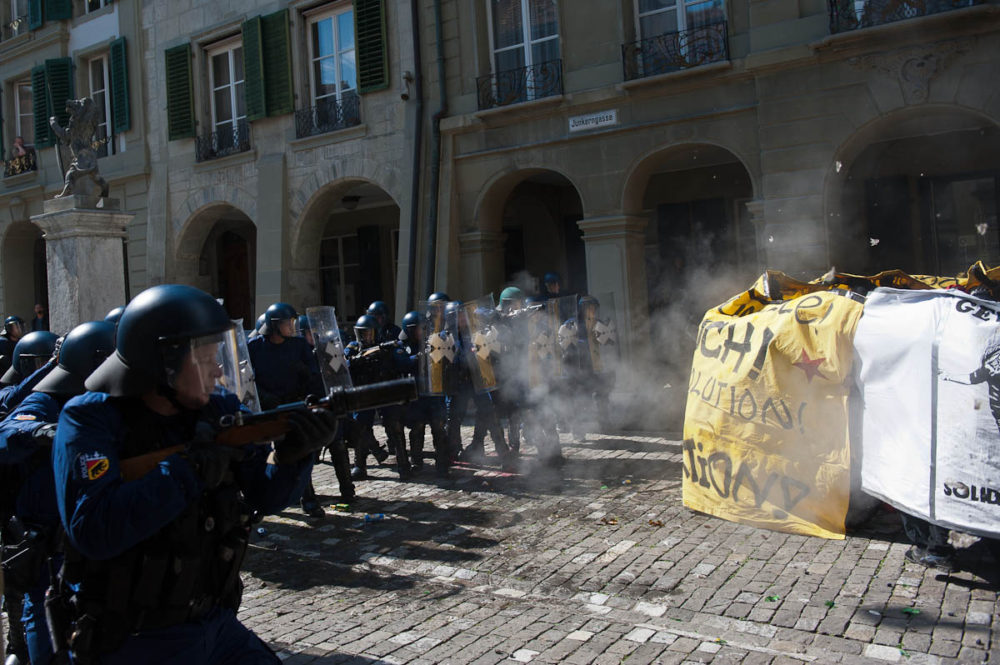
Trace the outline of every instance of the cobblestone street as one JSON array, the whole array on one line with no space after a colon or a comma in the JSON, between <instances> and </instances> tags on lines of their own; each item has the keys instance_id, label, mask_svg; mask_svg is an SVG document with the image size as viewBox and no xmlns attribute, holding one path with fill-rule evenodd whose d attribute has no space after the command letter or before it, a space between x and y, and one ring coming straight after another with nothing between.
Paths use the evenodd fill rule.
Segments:
<instances>
[{"instance_id":1,"label":"cobblestone street","mask_svg":"<svg viewBox=\"0 0 1000 665\"><path fill-rule=\"evenodd\" d=\"M264 520L244 564L246 589L240 618L269 642L287 663L664 663L935 662L1000 663L997 563L979 543L960 551L962 571L949 575L905 561L906 542L896 514L881 511L863 532L835 541L763 531L691 512L681 505L681 449L678 441L626 434L588 437L585 443L565 443L564 480L530 470L534 449L528 446L524 476L460 467L449 481L436 482L430 462L413 482L401 483L388 465L374 468L374 479L358 484L359 499L346 511L334 511L338 490L331 465L319 464L313 478L329 515L317 521L294 509ZM380 513L385 520L365 522L364 516Z\"/></svg>"}]
</instances>

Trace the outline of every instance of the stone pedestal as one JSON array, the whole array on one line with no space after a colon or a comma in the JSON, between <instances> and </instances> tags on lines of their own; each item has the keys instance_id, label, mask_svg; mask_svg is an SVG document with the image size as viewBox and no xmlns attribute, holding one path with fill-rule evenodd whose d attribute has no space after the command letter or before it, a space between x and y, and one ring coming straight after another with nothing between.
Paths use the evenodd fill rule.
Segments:
<instances>
[{"instance_id":1,"label":"stone pedestal","mask_svg":"<svg viewBox=\"0 0 1000 665\"><path fill-rule=\"evenodd\" d=\"M87 199L83 197L71 196L44 201L42 214L31 217L31 221L42 229L46 243L50 328L56 334L64 334L80 323L90 320L102 319L109 310L126 303L123 239L126 235L125 226L135 215L118 210L118 201L113 199Z\"/></svg>"},{"instance_id":2,"label":"stone pedestal","mask_svg":"<svg viewBox=\"0 0 1000 665\"><path fill-rule=\"evenodd\" d=\"M589 293L597 297L611 295L620 330L620 342L624 356L629 357L636 345L644 345L648 340L648 287L646 278L644 244L647 220L641 217L627 216L609 216L579 220L578 225L584 234L588 287ZM606 305L602 302L602 316L607 316Z\"/></svg>"}]
</instances>

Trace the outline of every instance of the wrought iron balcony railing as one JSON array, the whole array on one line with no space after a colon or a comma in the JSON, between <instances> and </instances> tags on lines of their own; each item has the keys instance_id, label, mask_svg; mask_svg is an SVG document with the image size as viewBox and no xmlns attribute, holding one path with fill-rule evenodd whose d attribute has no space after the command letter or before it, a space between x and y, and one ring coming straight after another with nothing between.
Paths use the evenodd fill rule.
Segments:
<instances>
[{"instance_id":1,"label":"wrought iron balcony railing","mask_svg":"<svg viewBox=\"0 0 1000 665\"><path fill-rule=\"evenodd\" d=\"M478 96L478 106L480 110L515 104L547 97L561 95L563 91L562 68L561 60L558 59L526 67L503 71L477 78Z\"/></svg>"},{"instance_id":2,"label":"wrought iron balcony railing","mask_svg":"<svg viewBox=\"0 0 1000 665\"><path fill-rule=\"evenodd\" d=\"M232 129L216 131L206 135L195 137L196 162L201 162L228 156L250 150L250 125L245 119L236 122Z\"/></svg>"},{"instance_id":3,"label":"wrought iron balcony railing","mask_svg":"<svg viewBox=\"0 0 1000 665\"><path fill-rule=\"evenodd\" d=\"M356 94L352 93L343 95L341 99L332 98L319 100L316 106L306 108L295 111L295 117L296 139L330 132L354 126L360 124L360 97Z\"/></svg>"},{"instance_id":4,"label":"wrought iron balcony railing","mask_svg":"<svg viewBox=\"0 0 1000 665\"><path fill-rule=\"evenodd\" d=\"M881 25L917 17L941 13L981 4L983 0L829 0L830 30L832 34Z\"/></svg>"},{"instance_id":5,"label":"wrought iron balcony railing","mask_svg":"<svg viewBox=\"0 0 1000 665\"><path fill-rule=\"evenodd\" d=\"M622 46L624 75L626 81L692 68L711 63L728 61L729 57L727 21L720 21L706 25L668 33L626 44Z\"/></svg>"},{"instance_id":6,"label":"wrought iron balcony railing","mask_svg":"<svg viewBox=\"0 0 1000 665\"><path fill-rule=\"evenodd\" d=\"M13 157L4 163L4 177L8 177L18 175L37 170L37 165L35 152L30 149L25 155Z\"/></svg>"}]
</instances>

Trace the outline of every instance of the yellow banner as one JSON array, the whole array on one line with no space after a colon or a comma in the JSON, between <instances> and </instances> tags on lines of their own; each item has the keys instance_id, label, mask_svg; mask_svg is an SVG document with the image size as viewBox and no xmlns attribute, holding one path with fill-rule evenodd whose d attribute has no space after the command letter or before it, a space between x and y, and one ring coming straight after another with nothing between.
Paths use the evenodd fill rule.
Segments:
<instances>
[{"instance_id":1,"label":"yellow banner","mask_svg":"<svg viewBox=\"0 0 1000 665\"><path fill-rule=\"evenodd\" d=\"M781 531L842 539L850 492L850 453L848 431L848 399L853 356L852 338L863 308L859 298L835 285L799 283L780 273L768 272L752 288L706 314L700 326L689 387L684 426L683 498L686 507L726 519Z\"/></svg>"}]
</instances>

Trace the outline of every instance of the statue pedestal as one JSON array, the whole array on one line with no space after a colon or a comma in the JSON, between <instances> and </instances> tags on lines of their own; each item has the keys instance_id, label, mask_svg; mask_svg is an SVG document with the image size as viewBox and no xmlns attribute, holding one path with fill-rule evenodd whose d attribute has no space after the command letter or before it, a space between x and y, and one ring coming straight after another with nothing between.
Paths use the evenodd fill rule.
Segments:
<instances>
[{"instance_id":1,"label":"statue pedestal","mask_svg":"<svg viewBox=\"0 0 1000 665\"><path fill-rule=\"evenodd\" d=\"M125 226L135 215L118 210L118 201L113 199L74 196L43 201L43 213L30 218L41 229L46 243L50 328L56 334L64 334L82 322L102 319L108 311L126 303L124 255Z\"/></svg>"}]
</instances>

